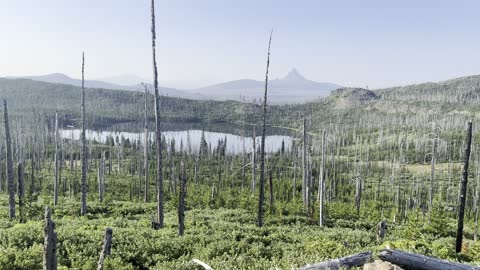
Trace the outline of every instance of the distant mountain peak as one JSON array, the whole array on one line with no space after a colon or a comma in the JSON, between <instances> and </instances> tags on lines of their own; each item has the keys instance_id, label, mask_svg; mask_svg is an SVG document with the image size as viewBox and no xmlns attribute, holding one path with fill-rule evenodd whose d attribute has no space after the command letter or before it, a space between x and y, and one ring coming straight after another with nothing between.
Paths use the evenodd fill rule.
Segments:
<instances>
[{"instance_id":1,"label":"distant mountain peak","mask_svg":"<svg viewBox=\"0 0 480 270\"><path fill-rule=\"evenodd\" d=\"M48 74L41 76L37 76L38 77L49 77L56 78L69 79L73 79L67 75L63 73L50 73L52 74ZM35 77L35 76L31 76L31 77Z\"/></svg>"},{"instance_id":2,"label":"distant mountain peak","mask_svg":"<svg viewBox=\"0 0 480 270\"><path fill-rule=\"evenodd\" d=\"M294 68L282 79L285 80L306 80L306 78L301 75L299 71L295 68Z\"/></svg>"}]
</instances>

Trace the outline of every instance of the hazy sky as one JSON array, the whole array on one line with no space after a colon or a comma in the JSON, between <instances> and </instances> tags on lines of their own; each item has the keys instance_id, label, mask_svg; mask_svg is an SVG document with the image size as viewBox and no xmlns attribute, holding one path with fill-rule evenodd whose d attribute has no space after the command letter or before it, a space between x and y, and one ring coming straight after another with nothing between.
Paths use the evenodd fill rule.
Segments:
<instances>
[{"instance_id":1,"label":"hazy sky","mask_svg":"<svg viewBox=\"0 0 480 270\"><path fill-rule=\"evenodd\" d=\"M272 46L271 73L273 78L284 76L292 67L296 67L305 77L318 81L326 81L348 86L368 86L372 88L428 81L437 81L465 75L480 74L480 1L422 1L418 0L380 1L260 0L156 0L157 22L157 57L160 81L185 81L196 84L206 84L244 78L263 79L269 30L274 27ZM147 78L151 77L151 50L149 12L149 0L0 0L0 76L37 75L60 72L79 79L82 49L86 54L86 78L91 79L126 74L133 74Z\"/></svg>"}]
</instances>

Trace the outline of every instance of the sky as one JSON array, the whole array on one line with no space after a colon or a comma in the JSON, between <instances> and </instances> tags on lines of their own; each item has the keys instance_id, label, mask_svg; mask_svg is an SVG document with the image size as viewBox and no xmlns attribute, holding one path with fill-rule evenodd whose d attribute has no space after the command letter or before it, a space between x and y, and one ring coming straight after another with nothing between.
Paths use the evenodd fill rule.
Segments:
<instances>
[{"instance_id":1,"label":"sky","mask_svg":"<svg viewBox=\"0 0 480 270\"><path fill-rule=\"evenodd\" d=\"M270 72L270 78L284 77L295 66L304 77L321 82L330 82L346 86L378 88L431 81L440 81L462 76L480 74L480 1L408 0L397 1L349 0L156 0L157 54L159 80L168 86L195 87L244 78L264 80L269 32L273 29ZM150 80L152 71L150 25L150 0L0 0L0 76L16 76L39 75L58 72L79 79L81 75L81 52L86 51L86 80L131 74Z\"/></svg>"}]
</instances>

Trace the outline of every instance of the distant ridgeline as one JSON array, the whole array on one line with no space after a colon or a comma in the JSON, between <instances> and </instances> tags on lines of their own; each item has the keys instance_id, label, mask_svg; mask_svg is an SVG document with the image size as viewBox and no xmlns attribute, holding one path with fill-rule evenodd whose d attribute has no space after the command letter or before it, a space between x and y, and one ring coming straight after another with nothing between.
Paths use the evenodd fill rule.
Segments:
<instances>
[{"instance_id":1,"label":"distant ridgeline","mask_svg":"<svg viewBox=\"0 0 480 270\"><path fill-rule=\"evenodd\" d=\"M327 97L304 104L286 105L269 105L268 124L272 127L296 130L300 128L305 116L310 130L317 133L322 127L344 125L343 128L360 127L376 128L389 126L393 123L410 126L431 126L430 121L448 121L451 128L463 128L467 117L478 117L480 101L480 76L471 76L438 83L430 83L370 91L359 88L342 88L334 91ZM80 87L35 81L27 79L10 79L0 78L0 97L8 101L11 117L22 119L17 123L24 125L31 121L45 121L46 125L54 117L54 112L58 111L61 125L78 127L80 111ZM235 101L194 100L169 97L161 97L162 122L200 126L229 124L237 127L234 132L238 134L243 132L247 135L251 133L254 125L260 126L260 105ZM100 89L86 89L86 102L88 127L94 129L104 129L113 125L128 124L141 126L143 119L144 96L142 92ZM150 96L150 121L154 119L153 96Z\"/></svg>"}]
</instances>

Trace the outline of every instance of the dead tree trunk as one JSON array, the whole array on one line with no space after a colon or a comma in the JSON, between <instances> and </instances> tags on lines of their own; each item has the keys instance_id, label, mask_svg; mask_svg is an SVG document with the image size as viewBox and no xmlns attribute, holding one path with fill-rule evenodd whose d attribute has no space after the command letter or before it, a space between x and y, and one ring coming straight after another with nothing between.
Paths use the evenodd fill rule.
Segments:
<instances>
[{"instance_id":1,"label":"dead tree trunk","mask_svg":"<svg viewBox=\"0 0 480 270\"><path fill-rule=\"evenodd\" d=\"M18 164L17 170L18 174L18 198L19 210L20 222L25 222L24 217L24 201L25 193L24 174L24 170L23 165L20 161Z\"/></svg>"},{"instance_id":2,"label":"dead tree trunk","mask_svg":"<svg viewBox=\"0 0 480 270\"><path fill-rule=\"evenodd\" d=\"M361 178L357 176L356 179L356 187L355 200L355 204L357 216L361 215L360 214L361 199L362 191L362 185Z\"/></svg>"},{"instance_id":3,"label":"dead tree trunk","mask_svg":"<svg viewBox=\"0 0 480 270\"><path fill-rule=\"evenodd\" d=\"M103 265L104 263L105 257L110 255L111 253L112 238L113 232L112 228L106 228L103 243L102 248L99 259L98 264L97 270L103 270Z\"/></svg>"},{"instance_id":4,"label":"dead tree trunk","mask_svg":"<svg viewBox=\"0 0 480 270\"><path fill-rule=\"evenodd\" d=\"M479 204L479 199L480 193L479 195L480 189L480 167L477 166L477 180L475 192L474 207L474 241L476 242L478 239L478 225L479 211L479 207L478 202Z\"/></svg>"},{"instance_id":5,"label":"dead tree trunk","mask_svg":"<svg viewBox=\"0 0 480 270\"><path fill-rule=\"evenodd\" d=\"M256 151L256 129L254 124L253 131L253 135L252 140L253 138L252 153L252 185L251 190L252 188L252 193L255 194L256 186L256 170L257 166Z\"/></svg>"},{"instance_id":6,"label":"dead tree trunk","mask_svg":"<svg viewBox=\"0 0 480 270\"><path fill-rule=\"evenodd\" d=\"M434 185L435 167L435 161L436 143L436 138L432 139L432 151L431 156L432 154L431 161L431 176L430 181L429 200L429 211L432 211L434 192Z\"/></svg>"},{"instance_id":7,"label":"dead tree trunk","mask_svg":"<svg viewBox=\"0 0 480 270\"><path fill-rule=\"evenodd\" d=\"M263 104L263 113L262 130L260 160L260 190L258 208L258 217L257 224L259 227L263 226L263 204L264 200L265 170L265 147L266 125L267 103L268 79L268 74L270 62L270 52L271 42L273 31L272 29L269 40L266 71L265 82L265 88Z\"/></svg>"},{"instance_id":8,"label":"dead tree trunk","mask_svg":"<svg viewBox=\"0 0 480 270\"><path fill-rule=\"evenodd\" d=\"M269 172L269 188L270 202L269 204L270 208L270 212L273 213L274 211L274 200L273 183L273 176L272 169L270 169Z\"/></svg>"},{"instance_id":9,"label":"dead tree trunk","mask_svg":"<svg viewBox=\"0 0 480 270\"><path fill-rule=\"evenodd\" d=\"M307 199L308 198L307 191L308 190L307 185L308 172L307 169L307 133L306 122L306 118L304 118L303 121L303 140L302 161L302 199L305 206L308 204Z\"/></svg>"},{"instance_id":10,"label":"dead tree trunk","mask_svg":"<svg viewBox=\"0 0 480 270\"><path fill-rule=\"evenodd\" d=\"M35 154L34 150L32 150L31 159L31 180L29 193L30 197L35 191Z\"/></svg>"},{"instance_id":11,"label":"dead tree trunk","mask_svg":"<svg viewBox=\"0 0 480 270\"><path fill-rule=\"evenodd\" d=\"M379 254L380 259L384 260L408 269L427 270L476 270L480 269L480 268L458 263L425 256L418 254L411 253L402 251L389 249L381 250L380 256Z\"/></svg>"},{"instance_id":12,"label":"dead tree trunk","mask_svg":"<svg viewBox=\"0 0 480 270\"><path fill-rule=\"evenodd\" d=\"M327 130L323 129L322 140L322 157L320 170L319 185L318 189L319 207L319 225L323 227L324 221L324 197L325 187L324 189L325 183L324 177L325 173L325 161L326 141L326 131Z\"/></svg>"},{"instance_id":13,"label":"dead tree trunk","mask_svg":"<svg viewBox=\"0 0 480 270\"><path fill-rule=\"evenodd\" d=\"M466 145L464 159L464 163L463 174L462 179L460 185L459 199L458 203L459 207L458 214L458 222L456 240L456 251L457 253L461 252L462 243L463 237L463 232L464 218L466 195L468 179L468 171L470 154L471 150L472 134L472 123L471 119L468 123Z\"/></svg>"},{"instance_id":14,"label":"dead tree trunk","mask_svg":"<svg viewBox=\"0 0 480 270\"><path fill-rule=\"evenodd\" d=\"M86 126L85 103L85 98L84 75L84 68L85 60L84 53L82 53L82 81L81 104L81 117L82 121L81 140L81 164L82 162L81 171L81 216L85 215L87 212L87 182L86 184L87 178L87 153L86 136L85 132Z\"/></svg>"},{"instance_id":15,"label":"dead tree trunk","mask_svg":"<svg viewBox=\"0 0 480 270\"><path fill-rule=\"evenodd\" d=\"M148 106L147 108L148 100L148 94L147 87L148 86L144 85L145 94L144 103L144 202L147 203L149 199L148 197L149 189L149 167L148 148L149 145L148 140Z\"/></svg>"},{"instance_id":16,"label":"dead tree trunk","mask_svg":"<svg viewBox=\"0 0 480 270\"><path fill-rule=\"evenodd\" d=\"M162 144L161 137L160 114L160 99L158 87L158 78L155 47L156 45L155 17L155 4L154 0L151 0L151 25L152 47L153 73L154 98L155 106L155 124L156 132L155 130L156 152L156 161L157 195L157 218L158 228L164 228L164 216L163 193L163 186L162 163Z\"/></svg>"},{"instance_id":17,"label":"dead tree trunk","mask_svg":"<svg viewBox=\"0 0 480 270\"><path fill-rule=\"evenodd\" d=\"M54 138L54 142L55 146L54 147L55 151L54 156L54 206L57 206L58 202L58 198L59 174L59 162L58 157L59 159L58 146L59 135L58 130L58 115L56 111L55 114L55 128L54 133L55 131Z\"/></svg>"},{"instance_id":18,"label":"dead tree trunk","mask_svg":"<svg viewBox=\"0 0 480 270\"><path fill-rule=\"evenodd\" d=\"M51 219L51 209L48 207L46 207L45 212L45 224L44 231L45 235L44 240L44 247L43 270L57 270L56 244L57 240L57 235L55 231L55 223Z\"/></svg>"},{"instance_id":19,"label":"dead tree trunk","mask_svg":"<svg viewBox=\"0 0 480 270\"><path fill-rule=\"evenodd\" d=\"M7 101L4 99L4 120L5 130L6 148L7 170L7 181L9 197L9 218L11 219L15 218L15 190L13 166L13 156L11 144L11 139L9 125L7 105Z\"/></svg>"},{"instance_id":20,"label":"dead tree trunk","mask_svg":"<svg viewBox=\"0 0 480 270\"><path fill-rule=\"evenodd\" d=\"M370 260L372 256L372 252L364 252L356 254L350 256L334 259L332 260L305 266L298 269L301 270L317 270L330 269L330 270L342 268L346 268L359 267L364 265Z\"/></svg>"},{"instance_id":21,"label":"dead tree trunk","mask_svg":"<svg viewBox=\"0 0 480 270\"><path fill-rule=\"evenodd\" d=\"M185 168L183 160L182 159L180 166L180 190L179 195L178 216L178 233L181 237L184 233L185 225L184 226L185 213L184 215L185 210L185 206L186 186L186 177Z\"/></svg>"},{"instance_id":22,"label":"dead tree trunk","mask_svg":"<svg viewBox=\"0 0 480 270\"><path fill-rule=\"evenodd\" d=\"M101 203L103 202L105 189L105 152L102 152L101 162L99 167L98 170L98 184L99 202Z\"/></svg>"}]
</instances>

